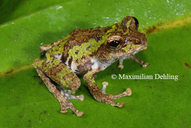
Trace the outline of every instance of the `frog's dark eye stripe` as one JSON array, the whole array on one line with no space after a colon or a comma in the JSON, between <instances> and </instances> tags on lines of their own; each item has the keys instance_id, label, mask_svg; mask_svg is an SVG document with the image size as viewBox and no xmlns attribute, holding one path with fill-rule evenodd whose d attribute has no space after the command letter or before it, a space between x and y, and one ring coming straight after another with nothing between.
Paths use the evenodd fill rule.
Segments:
<instances>
[{"instance_id":1,"label":"frog's dark eye stripe","mask_svg":"<svg viewBox=\"0 0 191 128\"><path fill-rule=\"evenodd\" d=\"M120 45L120 41L118 40L114 40L110 42L109 45L113 47L118 47L116 46Z\"/></svg>"}]
</instances>

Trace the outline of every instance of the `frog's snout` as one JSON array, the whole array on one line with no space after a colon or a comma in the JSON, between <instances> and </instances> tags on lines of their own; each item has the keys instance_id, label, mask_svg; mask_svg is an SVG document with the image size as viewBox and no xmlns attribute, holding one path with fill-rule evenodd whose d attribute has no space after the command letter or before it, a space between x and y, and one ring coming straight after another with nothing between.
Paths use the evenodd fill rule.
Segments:
<instances>
[{"instance_id":1,"label":"frog's snout","mask_svg":"<svg viewBox=\"0 0 191 128\"><path fill-rule=\"evenodd\" d=\"M147 37L146 39L145 37L141 40L141 44L144 45L148 43Z\"/></svg>"},{"instance_id":2,"label":"frog's snout","mask_svg":"<svg viewBox=\"0 0 191 128\"><path fill-rule=\"evenodd\" d=\"M140 43L138 44L142 45L146 45L148 42L147 38L146 38L144 33L141 33L141 34L138 39Z\"/></svg>"}]
</instances>

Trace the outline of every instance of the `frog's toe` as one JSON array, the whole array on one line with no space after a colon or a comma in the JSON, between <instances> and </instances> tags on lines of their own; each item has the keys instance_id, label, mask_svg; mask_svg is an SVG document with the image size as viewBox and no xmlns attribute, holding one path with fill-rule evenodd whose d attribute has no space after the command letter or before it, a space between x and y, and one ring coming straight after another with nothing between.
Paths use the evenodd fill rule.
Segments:
<instances>
[{"instance_id":1,"label":"frog's toe","mask_svg":"<svg viewBox=\"0 0 191 128\"><path fill-rule=\"evenodd\" d=\"M117 103L118 105L118 107L123 107L125 103L123 102L121 103Z\"/></svg>"},{"instance_id":2,"label":"frog's toe","mask_svg":"<svg viewBox=\"0 0 191 128\"><path fill-rule=\"evenodd\" d=\"M112 106L123 107L125 103L124 102L120 103L117 103L112 100L117 99L125 96L129 96L133 93L132 92L130 88L127 89L126 90L126 91L122 93L114 95L115 94L100 94L101 98L100 98L102 102L104 102L108 104L111 104Z\"/></svg>"},{"instance_id":3,"label":"frog's toe","mask_svg":"<svg viewBox=\"0 0 191 128\"><path fill-rule=\"evenodd\" d=\"M111 94L110 95L112 96L109 96L113 98L111 99L116 99L126 96L131 96L132 94L132 90L129 88L127 88L125 92L118 94L115 95Z\"/></svg>"},{"instance_id":4,"label":"frog's toe","mask_svg":"<svg viewBox=\"0 0 191 128\"><path fill-rule=\"evenodd\" d=\"M126 93L127 96L131 96L132 94L132 90L129 88L128 87L124 93Z\"/></svg>"},{"instance_id":5,"label":"frog's toe","mask_svg":"<svg viewBox=\"0 0 191 128\"><path fill-rule=\"evenodd\" d=\"M62 113L66 113L69 112L65 109L63 109L59 112Z\"/></svg>"},{"instance_id":6,"label":"frog's toe","mask_svg":"<svg viewBox=\"0 0 191 128\"><path fill-rule=\"evenodd\" d=\"M142 65L142 67L146 67L151 64L147 62L144 62Z\"/></svg>"},{"instance_id":7,"label":"frog's toe","mask_svg":"<svg viewBox=\"0 0 191 128\"><path fill-rule=\"evenodd\" d=\"M118 69L123 69L125 67L123 65L119 64L118 67Z\"/></svg>"},{"instance_id":8,"label":"frog's toe","mask_svg":"<svg viewBox=\"0 0 191 128\"><path fill-rule=\"evenodd\" d=\"M61 105L61 111L59 112L63 113L67 113L68 111L67 110L68 108L72 110L77 116L83 116L83 112L81 112L77 109L76 109L72 103L66 99L64 98L66 97L62 97L62 100L59 100Z\"/></svg>"},{"instance_id":9,"label":"frog's toe","mask_svg":"<svg viewBox=\"0 0 191 128\"><path fill-rule=\"evenodd\" d=\"M71 102L68 100L71 99L79 100L83 101L84 100L84 96L83 95L75 96L71 95L72 91L73 90L64 90L64 87L60 88L59 88L62 95L63 96L62 99L59 100L61 105L61 111L59 112L63 113L67 113L67 110L66 109L70 108L71 110L75 112L77 116L83 116L83 112L81 112L75 108Z\"/></svg>"},{"instance_id":10,"label":"frog's toe","mask_svg":"<svg viewBox=\"0 0 191 128\"><path fill-rule=\"evenodd\" d=\"M84 113L79 111L80 112L78 112L75 114L79 117L83 116Z\"/></svg>"},{"instance_id":11,"label":"frog's toe","mask_svg":"<svg viewBox=\"0 0 191 128\"><path fill-rule=\"evenodd\" d=\"M78 99L82 101L84 100L84 95L79 95L81 96L77 96Z\"/></svg>"},{"instance_id":12,"label":"frog's toe","mask_svg":"<svg viewBox=\"0 0 191 128\"><path fill-rule=\"evenodd\" d=\"M105 92L107 85L108 87L108 82L104 81L105 82L102 82L103 87L101 91L102 93L106 94L106 92Z\"/></svg>"},{"instance_id":13,"label":"frog's toe","mask_svg":"<svg viewBox=\"0 0 191 128\"><path fill-rule=\"evenodd\" d=\"M110 103L112 106L123 107L125 103L124 102L120 103L116 103L113 101Z\"/></svg>"},{"instance_id":14,"label":"frog's toe","mask_svg":"<svg viewBox=\"0 0 191 128\"><path fill-rule=\"evenodd\" d=\"M84 100L84 96L82 95L76 96L70 95L66 96L69 98L67 99L71 99L83 101Z\"/></svg>"}]
</instances>

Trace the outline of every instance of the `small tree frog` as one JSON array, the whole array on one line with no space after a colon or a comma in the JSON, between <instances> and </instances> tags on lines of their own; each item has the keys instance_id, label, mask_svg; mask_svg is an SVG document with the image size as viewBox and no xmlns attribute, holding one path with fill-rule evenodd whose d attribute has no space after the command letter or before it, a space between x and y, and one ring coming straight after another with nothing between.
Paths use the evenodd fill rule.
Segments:
<instances>
[{"instance_id":1,"label":"small tree frog","mask_svg":"<svg viewBox=\"0 0 191 128\"><path fill-rule=\"evenodd\" d=\"M149 63L144 62L136 58L135 54L142 50L146 50L148 41L144 34L137 31L138 27L138 20L135 18L130 16L126 16L120 23L116 23L111 26L105 27L98 27L91 29L76 29L67 36L61 39L50 44L41 46L40 49L42 52L46 52L46 61L41 59L36 59L33 64L34 68L36 69L38 74L41 78L49 90L59 101L61 105L61 113L66 113L68 108L75 112L77 116L82 116L84 112L78 111L68 99L78 99L84 101L84 95L76 96L70 95L73 93L80 87L81 82L77 75L78 74L84 74L84 78L90 91L90 92L97 101L104 102L113 106L123 107L124 103L117 103L112 100L125 96L129 96L133 93L129 87L125 92L118 94L109 94L105 93L105 85L102 90L99 89L96 83L95 79L98 72L103 70L109 66L116 61L119 60L118 68L121 69L123 68L123 59L131 59L139 63L145 68ZM55 83L56 83L62 86L56 86ZM66 90L65 87L70 89L72 90Z\"/></svg>"}]
</instances>

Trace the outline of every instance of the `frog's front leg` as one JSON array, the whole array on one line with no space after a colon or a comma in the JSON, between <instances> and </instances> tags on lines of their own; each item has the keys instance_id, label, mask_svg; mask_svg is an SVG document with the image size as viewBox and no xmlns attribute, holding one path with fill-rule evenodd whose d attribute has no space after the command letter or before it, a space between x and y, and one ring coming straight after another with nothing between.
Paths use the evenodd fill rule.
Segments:
<instances>
[{"instance_id":1,"label":"frog's front leg","mask_svg":"<svg viewBox=\"0 0 191 128\"><path fill-rule=\"evenodd\" d=\"M42 79L45 84L49 90L59 101L61 105L61 113L66 113L68 108L69 108L76 113L77 116L82 116L83 114L83 112L81 112L75 108L71 102L70 103L69 99L79 99L82 101L84 100L84 96L82 95L78 96L74 96L70 95L71 92L75 92L80 85L81 84L79 78L73 72L68 69L67 70L65 64L64 64L53 58L53 60L52 58L53 63L49 62L47 62L38 59L34 61L33 65L35 69L36 69L38 74ZM59 86L55 86L49 78L50 78L57 83L58 83L61 85L66 86L72 89L74 91L69 90L65 90L64 88ZM73 86L71 86L71 82L72 83L76 84ZM69 83L70 85L68 85ZM73 77L70 77L71 76Z\"/></svg>"},{"instance_id":2,"label":"frog's front leg","mask_svg":"<svg viewBox=\"0 0 191 128\"><path fill-rule=\"evenodd\" d=\"M129 58L140 64L141 64L142 67L146 67L150 64L147 62L145 62L135 57L136 56L132 54L128 56L130 57ZM119 59L118 69L119 67L119 69L123 69L124 68L123 63L123 59Z\"/></svg>"},{"instance_id":3,"label":"frog's front leg","mask_svg":"<svg viewBox=\"0 0 191 128\"><path fill-rule=\"evenodd\" d=\"M104 89L100 90L95 81L95 79L97 72L95 71L90 71L84 75L84 79L88 85L88 87L90 91L94 98L98 101L108 103L106 104L111 104L113 106L123 107L124 103L125 102L120 103L116 103L112 100L126 96L130 96L132 93L131 89L130 88L126 88L128 89L124 92L123 93L114 95L115 94L106 94L105 91L106 86L105 85Z\"/></svg>"},{"instance_id":4,"label":"frog's front leg","mask_svg":"<svg viewBox=\"0 0 191 128\"><path fill-rule=\"evenodd\" d=\"M136 56L132 54L128 56L130 57L129 58L140 64L141 64L142 67L146 67L150 64L147 62L145 62L135 57Z\"/></svg>"},{"instance_id":5,"label":"frog's front leg","mask_svg":"<svg viewBox=\"0 0 191 128\"><path fill-rule=\"evenodd\" d=\"M119 59L118 69L119 67L119 69L123 69L124 68L123 63L123 59Z\"/></svg>"}]
</instances>

